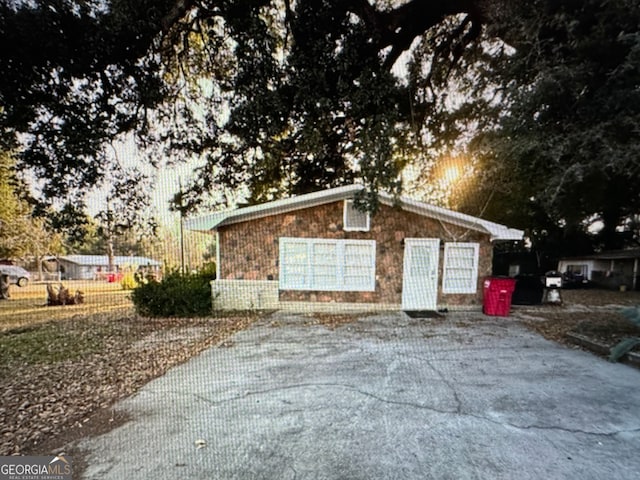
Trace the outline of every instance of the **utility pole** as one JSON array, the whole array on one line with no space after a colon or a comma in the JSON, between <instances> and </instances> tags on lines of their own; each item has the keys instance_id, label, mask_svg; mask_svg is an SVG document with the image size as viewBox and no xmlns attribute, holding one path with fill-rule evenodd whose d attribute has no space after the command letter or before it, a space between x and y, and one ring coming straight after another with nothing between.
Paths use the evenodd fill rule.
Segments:
<instances>
[{"instance_id":1,"label":"utility pole","mask_svg":"<svg viewBox=\"0 0 640 480\"><path fill-rule=\"evenodd\" d=\"M185 256L184 233L184 219L183 196L181 178L179 178L179 206L178 206L180 217L180 239L181 261L181 272L183 276L185 273Z\"/></svg>"},{"instance_id":2,"label":"utility pole","mask_svg":"<svg viewBox=\"0 0 640 480\"><path fill-rule=\"evenodd\" d=\"M115 270L115 267L113 237L113 216L110 205L109 199L107 196L107 229L106 234L108 265L108 272L112 274Z\"/></svg>"}]
</instances>

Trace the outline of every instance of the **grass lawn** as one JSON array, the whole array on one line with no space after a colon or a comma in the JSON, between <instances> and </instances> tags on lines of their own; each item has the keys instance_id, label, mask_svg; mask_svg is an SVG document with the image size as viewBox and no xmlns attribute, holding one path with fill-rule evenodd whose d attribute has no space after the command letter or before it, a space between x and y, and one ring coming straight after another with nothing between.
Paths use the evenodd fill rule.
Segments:
<instances>
[{"instance_id":1,"label":"grass lawn","mask_svg":"<svg viewBox=\"0 0 640 480\"><path fill-rule=\"evenodd\" d=\"M26 287L22 288L12 285L10 289L11 299L0 301L0 331L4 331L54 321L69 319L79 315L87 315L110 312L121 312L132 311L132 304L130 298L130 292L123 290L119 283L68 281L62 283L74 293L77 289L85 294L85 304L77 305L50 307L46 307L46 283L33 283Z\"/></svg>"}]
</instances>

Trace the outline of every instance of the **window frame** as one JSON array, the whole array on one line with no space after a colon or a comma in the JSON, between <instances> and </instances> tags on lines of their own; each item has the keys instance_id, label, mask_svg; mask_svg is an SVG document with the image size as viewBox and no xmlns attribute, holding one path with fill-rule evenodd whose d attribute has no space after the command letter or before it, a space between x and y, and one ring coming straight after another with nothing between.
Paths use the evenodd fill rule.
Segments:
<instances>
[{"instance_id":1,"label":"window frame","mask_svg":"<svg viewBox=\"0 0 640 480\"><path fill-rule=\"evenodd\" d=\"M317 238L279 237L279 290L325 291L342 291L365 292L375 291L376 259L376 240L368 240L334 239ZM367 255L369 262L365 265L356 264L355 268L362 267L370 269L365 282L357 285L347 283L346 279L359 276L346 274L347 268L355 266L347 264L347 246L359 246L368 247ZM336 258L335 265L324 263L320 264L316 262L313 253L314 246L322 244L335 246ZM296 263L291 262L285 257L286 243L305 244L306 252L304 261ZM314 270L320 266L326 270L332 266L335 268L335 281L323 284L314 281ZM293 282L286 272L287 268L292 265L305 268L298 276L303 278L303 282Z\"/></svg>"},{"instance_id":2,"label":"window frame","mask_svg":"<svg viewBox=\"0 0 640 480\"><path fill-rule=\"evenodd\" d=\"M589 269L589 265L586 263L574 263L572 264L567 264L566 267L566 273L577 273L582 275L586 277L588 276Z\"/></svg>"},{"instance_id":3,"label":"window frame","mask_svg":"<svg viewBox=\"0 0 640 480\"><path fill-rule=\"evenodd\" d=\"M343 205L343 227L344 231L355 231L366 232L370 231L371 217L370 212L359 212L353 205L355 200L351 199L345 199ZM351 210L355 210L359 213L366 213L366 227L358 226L353 226L349 225L349 213Z\"/></svg>"},{"instance_id":4,"label":"window frame","mask_svg":"<svg viewBox=\"0 0 640 480\"><path fill-rule=\"evenodd\" d=\"M443 294L476 294L478 289L479 253L479 243L471 242L445 242L444 247L443 265L442 286L442 290ZM471 278L468 286L456 286L452 287L448 284L453 270L469 270L469 267L455 267L450 265L453 259L452 252L460 248L468 249L473 248L473 264L470 268L471 272Z\"/></svg>"}]
</instances>

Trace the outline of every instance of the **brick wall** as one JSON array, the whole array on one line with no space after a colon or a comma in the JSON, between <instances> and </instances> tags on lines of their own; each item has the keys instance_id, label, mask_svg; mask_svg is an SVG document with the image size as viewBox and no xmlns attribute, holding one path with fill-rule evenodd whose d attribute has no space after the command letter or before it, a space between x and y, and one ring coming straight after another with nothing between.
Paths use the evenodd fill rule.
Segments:
<instances>
[{"instance_id":1,"label":"brick wall","mask_svg":"<svg viewBox=\"0 0 640 480\"><path fill-rule=\"evenodd\" d=\"M403 238L437 238L441 240L439 276L438 285L441 291L444 241L476 242L480 244L480 252L478 290L475 295L445 295L439 290L438 305L469 305L481 303L482 294L482 278L491 274L492 250L489 235L441 222L396 208L382 205L379 211L371 220L370 232L344 232L343 227L343 201L271 216L227 226L220 228L221 279L278 280L279 238L284 236L291 237L345 239L367 239L376 241L376 288L374 292L330 292L280 291L280 299L284 301L364 302L401 303L403 260Z\"/></svg>"}]
</instances>

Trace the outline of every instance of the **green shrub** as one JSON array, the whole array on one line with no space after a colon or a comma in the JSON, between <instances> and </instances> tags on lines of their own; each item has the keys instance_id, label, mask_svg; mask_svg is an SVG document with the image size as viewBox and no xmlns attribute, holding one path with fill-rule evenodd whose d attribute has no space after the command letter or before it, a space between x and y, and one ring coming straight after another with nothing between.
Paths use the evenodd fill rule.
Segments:
<instances>
[{"instance_id":1,"label":"green shrub","mask_svg":"<svg viewBox=\"0 0 640 480\"><path fill-rule=\"evenodd\" d=\"M199 273L203 275L210 275L212 279L212 280L216 278L216 266L215 262L205 262L199 269Z\"/></svg>"},{"instance_id":2,"label":"green shrub","mask_svg":"<svg viewBox=\"0 0 640 480\"><path fill-rule=\"evenodd\" d=\"M187 317L212 315L212 295L210 282L214 278L209 274L205 273L187 274L182 274L178 272L171 272L159 282L153 281L137 286L132 292L132 299L137 312L143 316L160 317Z\"/></svg>"}]
</instances>

